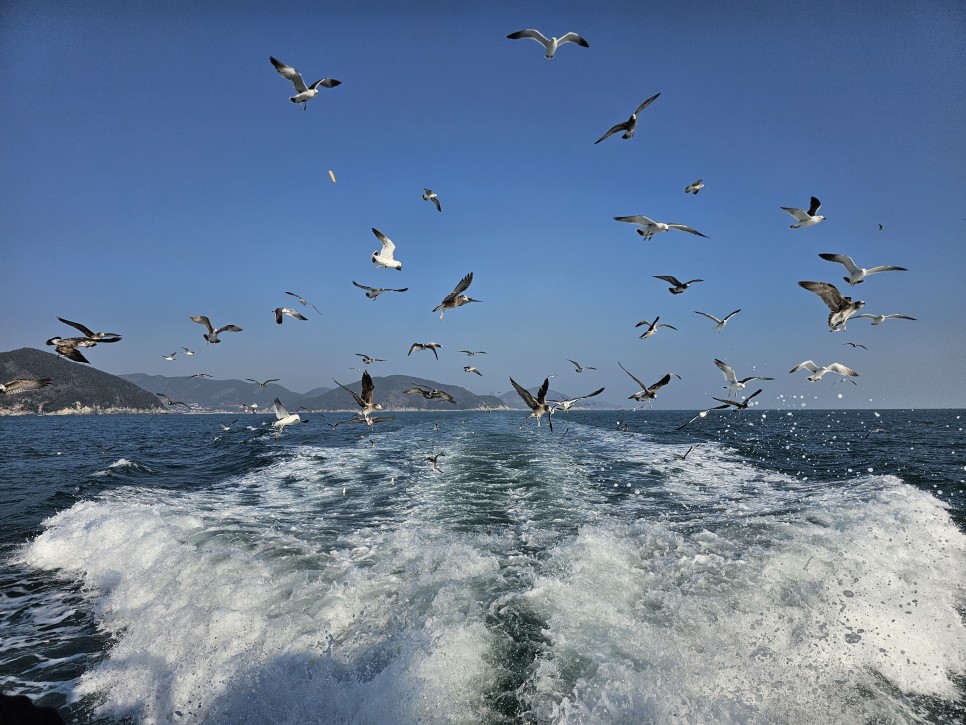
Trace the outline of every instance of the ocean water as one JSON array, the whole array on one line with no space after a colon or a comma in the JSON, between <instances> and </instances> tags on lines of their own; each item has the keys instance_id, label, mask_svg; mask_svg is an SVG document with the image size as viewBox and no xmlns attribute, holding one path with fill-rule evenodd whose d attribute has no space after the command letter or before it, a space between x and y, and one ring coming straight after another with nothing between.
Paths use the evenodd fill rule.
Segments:
<instances>
[{"instance_id":1,"label":"ocean water","mask_svg":"<svg viewBox=\"0 0 966 725\"><path fill-rule=\"evenodd\" d=\"M232 417L180 415L0 418L0 687L57 707L73 723L965 723L966 707L966 411L751 411L702 419L677 432L689 412L572 412L555 415L555 431L522 424L523 412L403 414L372 432L344 425L332 431L320 414L274 439L265 416L245 416L227 433L218 425ZM439 473L425 457L441 452Z\"/></svg>"}]
</instances>

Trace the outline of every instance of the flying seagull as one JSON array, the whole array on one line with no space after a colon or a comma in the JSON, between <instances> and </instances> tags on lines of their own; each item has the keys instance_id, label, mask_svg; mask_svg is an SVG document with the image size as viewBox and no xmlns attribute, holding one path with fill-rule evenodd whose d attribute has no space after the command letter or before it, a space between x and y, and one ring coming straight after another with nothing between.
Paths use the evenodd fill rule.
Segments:
<instances>
[{"instance_id":1,"label":"flying seagull","mask_svg":"<svg viewBox=\"0 0 966 725\"><path fill-rule=\"evenodd\" d=\"M558 410L564 411L568 411L573 407L575 403L581 400L593 397L603 392L605 388L601 387L591 393L570 399L562 400L553 400L547 401L554 403L549 412L552 414Z\"/></svg>"},{"instance_id":2,"label":"flying seagull","mask_svg":"<svg viewBox=\"0 0 966 725\"><path fill-rule=\"evenodd\" d=\"M759 389L753 393L740 401L733 401L717 398L712 396L712 399L724 404L713 409L721 409L730 407L734 407L737 413L747 409L752 399L763 391Z\"/></svg>"},{"instance_id":3,"label":"flying seagull","mask_svg":"<svg viewBox=\"0 0 966 725\"><path fill-rule=\"evenodd\" d=\"M375 288L359 284L353 280L352 284L357 287L366 291L366 297L375 300L380 295L385 292L404 292L408 291L408 288L401 288L397 289L393 288Z\"/></svg>"},{"instance_id":4,"label":"flying seagull","mask_svg":"<svg viewBox=\"0 0 966 725\"><path fill-rule=\"evenodd\" d=\"M816 197L812 196L810 202L810 206L807 212L798 208L779 207L794 217L798 222L789 226L791 228L798 228L812 226L826 219L826 217L821 215L816 214L822 203Z\"/></svg>"},{"instance_id":5,"label":"flying seagull","mask_svg":"<svg viewBox=\"0 0 966 725\"><path fill-rule=\"evenodd\" d=\"M278 429L275 436L277 438L281 435L287 425L303 422L298 413L291 413L283 406L278 397L276 397L273 402L276 419L272 424L273 427Z\"/></svg>"},{"instance_id":6,"label":"flying seagull","mask_svg":"<svg viewBox=\"0 0 966 725\"><path fill-rule=\"evenodd\" d=\"M853 302L851 297L844 297L835 286L829 283L809 281L799 281L799 286L818 295L831 310L827 320L830 331L836 331L839 327L842 331L846 331L846 323L849 318L857 313L864 305L864 301Z\"/></svg>"},{"instance_id":7,"label":"flying seagull","mask_svg":"<svg viewBox=\"0 0 966 725\"><path fill-rule=\"evenodd\" d=\"M424 386L417 385L404 391L404 394L417 395L422 395L426 400L437 399L442 400L457 405L457 401L448 393L441 390L428 388Z\"/></svg>"},{"instance_id":8,"label":"flying seagull","mask_svg":"<svg viewBox=\"0 0 966 725\"><path fill-rule=\"evenodd\" d=\"M711 409L710 409L699 412L683 424L675 429L677 431L681 430L688 426L691 423L700 418L704 418L709 415ZM718 409L723 406L717 406L712 409Z\"/></svg>"},{"instance_id":9,"label":"flying seagull","mask_svg":"<svg viewBox=\"0 0 966 725\"><path fill-rule=\"evenodd\" d=\"M705 281L701 279L695 279L685 282L679 281L676 277L669 275L655 275L654 278L660 279L672 285L669 289L670 293L675 295L683 293L691 284Z\"/></svg>"},{"instance_id":10,"label":"flying seagull","mask_svg":"<svg viewBox=\"0 0 966 725\"><path fill-rule=\"evenodd\" d=\"M401 271L403 264L393 257L395 246L391 240L375 228L371 228L373 233L381 243L382 249L378 249L372 253L371 260L375 265L387 268L392 268Z\"/></svg>"},{"instance_id":11,"label":"flying seagull","mask_svg":"<svg viewBox=\"0 0 966 725\"><path fill-rule=\"evenodd\" d=\"M219 424L225 432L226 431L230 430L234 424L235 423L236 423L238 419L236 419L238 418L234 419L230 422L226 424L222 423L219 423Z\"/></svg>"},{"instance_id":12,"label":"flying seagull","mask_svg":"<svg viewBox=\"0 0 966 725\"><path fill-rule=\"evenodd\" d=\"M182 346L182 350L183 350L185 355L187 356L191 356L195 354L193 351L186 347Z\"/></svg>"},{"instance_id":13,"label":"flying seagull","mask_svg":"<svg viewBox=\"0 0 966 725\"><path fill-rule=\"evenodd\" d=\"M633 216L614 217L615 221L634 224L640 227L637 231L645 240L649 240L653 235L666 232L672 229L682 231L705 238L709 238L700 232L686 225L674 223L667 223L655 221L643 215L631 215Z\"/></svg>"},{"instance_id":14,"label":"flying seagull","mask_svg":"<svg viewBox=\"0 0 966 725\"><path fill-rule=\"evenodd\" d=\"M751 376L738 380L732 367L719 359L714 359L714 363L722 372L728 385L724 386L730 393L745 389L747 383L753 380L775 380L771 377Z\"/></svg>"},{"instance_id":15,"label":"flying seagull","mask_svg":"<svg viewBox=\"0 0 966 725\"><path fill-rule=\"evenodd\" d=\"M317 313L321 314L320 310L313 304L309 302L305 299L299 295L295 293L290 291L286 291L285 293L296 298L303 306L311 305L315 309Z\"/></svg>"},{"instance_id":16,"label":"flying seagull","mask_svg":"<svg viewBox=\"0 0 966 725\"><path fill-rule=\"evenodd\" d=\"M188 404L182 401L173 401L170 397L163 393L156 393L155 395L159 397L164 398L168 406L181 405L185 407L190 411L193 408Z\"/></svg>"},{"instance_id":17,"label":"flying seagull","mask_svg":"<svg viewBox=\"0 0 966 725\"><path fill-rule=\"evenodd\" d=\"M865 277L869 275L886 271L908 271L907 268L896 266L879 266L871 268L860 268L856 266L851 257L842 254L820 253L819 256L826 261L836 262L843 265L850 274L842 279L852 286L863 282Z\"/></svg>"},{"instance_id":18,"label":"flying seagull","mask_svg":"<svg viewBox=\"0 0 966 725\"><path fill-rule=\"evenodd\" d=\"M478 376L482 376L482 374L475 366L467 365L463 367L464 372L477 374Z\"/></svg>"},{"instance_id":19,"label":"flying seagull","mask_svg":"<svg viewBox=\"0 0 966 725\"><path fill-rule=\"evenodd\" d=\"M441 205L437 194L430 189L424 187L424 192L421 199L428 201L432 201L436 207L439 212L441 212Z\"/></svg>"},{"instance_id":20,"label":"flying seagull","mask_svg":"<svg viewBox=\"0 0 966 725\"><path fill-rule=\"evenodd\" d=\"M163 359L170 361L174 361L175 360L176 352L172 352L171 354L167 355L162 355Z\"/></svg>"},{"instance_id":21,"label":"flying seagull","mask_svg":"<svg viewBox=\"0 0 966 725\"><path fill-rule=\"evenodd\" d=\"M639 339L644 339L655 334L659 328L664 327L674 330L678 329L668 324L659 323L659 316L652 322L642 320L634 326L638 327L646 325L648 326L644 333L641 335Z\"/></svg>"},{"instance_id":22,"label":"flying seagull","mask_svg":"<svg viewBox=\"0 0 966 725\"><path fill-rule=\"evenodd\" d=\"M382 422L386 422L394 420L394 416L370 416L368 417L359 415L352 418L327 424L333 429L336 429L339 424L360 424L364 423L371 427L376 424Z\"/></svg>"},{"instance_id":23,"label":"flying seagull","mask_svg":"<svg viewBox=\"0 0 966 725\"><path fill-rule=\"evenodd\" d=\"M57 354L77 362L89 364L89 362L77 348L80 347L92 347L96 345L96 342L87 338L68 338L52 337L46 341L46 345L54 346Z\"/></svg>"},{"instance_id":24,"label":"flying seagull","mask_svg":"<svg viewBox=\"0 0 966 725\"><path fill-rule=\"evenodd\" d=\"M363 354L356 353L355 355L361 357L364 365L368 365L376 362L387 361L385 360L376 358Z\"/></svg>"},{"instance_id":25,"label":"flying seagull","mask_svg":"<svg viewBox=\"0 0 966 725\"><path fill-rule=\"evenodd\" d=\"M243 331L241 327L231 324L215 329L207 316L188 316L192 321L204 325L208 331L203 337L210 343L220 343L218 336L221 332L227 331L238 332Z\"/></svg>"},{"instance_id":26,"label":"flying seagull","mask_svg":"<svg viewBox=\"0 0 966 725\"><path fill-rule=\"evenodd\" d=\"M471 271L461 279L451 293L448 294L438 306L433 309L433 312L440 311L441 321L446 310L454 309L469 303L481 301L469 297L463 293L469 287L473 280L473 274Z\"/></svg>"},{"instance_id":27,"label":"flying seagull","mask_svg":"<svg viewBox=\"0 0 966 725\"><path fill-rule=\"evenodd\" d=\"M189 378L187 379L196 378L212 378L213 376L209 374L205 373L201 372L203 373L197 373L187 377Z\"/></svg>"},{"instance_id":28,"label":"flying seagull","mask_svg":"<svg viewBox=\"0 0 966 725\"><path fill-rule=\"evenodd\" d=\"M843 343L848 345L854 349L857 348L861 348L865 350L869 350L866 346L858 343L850 342ZM871 317L871 315L859 315L859 317L864 317L866 316Z\"/></svg>"},{"instance_id":29,"label":"flying seagull","mask_svg":"<svg viewBox=\"0 0 966 725\"><path fill-rule=\"evenodd\" d=\"M16 379L0 384L0 394L10 395L23 392L44 388L51 384L52 378L37 378L35 379Z\"/></svg>"},{"instance_id":30,"label":"flying seagull","mask_svg":"<svg viewBox=\"0 0 966 725\"><path fill-rule=\"evenodd\" d=\"M792 368L789 372L794 373L802 369L807 369L813 373L805 378L811 382L817 382L827 373L834 373L848 377L856 377L859 375L855 371L839 363L834 363L824 366L819 366L809 359Z\"/></svg>"},{"instance_id":31,"label":"flying seagull","mask_svg":"<svg viewBox=\"0 0 966 725\"><path fill-rule=\"evenodd\" d=\"M721 319L705 312L695 311L695 313L703 316L715 322L716 324L714 329L721 333L729 320L735 315L741 311L740 309L736 309Z\"/></svg>"},{"instance_id":32,"label":"flying seagull","mask_svg":"<svg viewBox=\"0 0 966 725\"><path fill-rule=\"evenodd\" d=\"M619 362L619 366L639 385L641 389L627 397L642 403L646 400L650 401L654 399L658 390L669 382L672 374L668 373L657 382L650 386L644 384L630 372Z\"/></svg>"},{"instance_id":33,"label":"flying seagull","mask_svg":"<svg viewBox=\"0 0 966 725\"><path fill-rule=\"evenodd\" d=\"M436 472L442 472L441 468L439 468L438 462L438 458L445 455L445 453L441 452L431 456L425 458L426 461L430 461L432 464L432 470Z\"/></svg>"},{"instance_id":34,"label":"flying seagull","mask_svg":"<svg viewBox=\"0 0 966 725\"><path fill-rule=\"evenodd\" d=\"M254 383L260 388L264 388L270 383L279 381L281 379L268 379L264 382L260 382L254 379L246 379L246 380Z\"/></svg>"},{"instance_id":35,"label":"flying seagull","mask_svg":"<svg viewBox=\"0 0 966 725\"><path fill-rule=\"evenodd\" d=\"M510 381L514 388L532 412L527 418L536 418L537 422L537 427L540 427L541 418L545 413L549 413L550 409L546 402L546 397L549 387L549 377L545 379L543 383L538 390L536 397L511 378ZM549 429L552 433L552 413L548 418Z\"/></svg>"},{"instance_id":36,"label":"flying seagull","mask_svg":"<svg viewBox=\"0 0 966 725\"><path fill-rule=\"evenodd\" d=\"M854 316L857 318L867 318L872 320L872 325L879 325L887 319L895 319L916 320L916 318L901 314L893 314L881 315L864 313Z\"/></svg>"},{"instance_id":37,"label":"flying seagull","mask_svg":"<svg viewBox=\"0 0 966 725\"><path fill-rule=\"evenodd\" d=\"M274 309L275 320L277 324L281 325L283 321L283 316L287 315L295 319L304 321L308 319L296 310L289 308L282 307Z\"/></svg>"},{"instance_id":38,"label":"flying seagull","mask_svg":"<svg viewBox=\"0 0 966 725\"><path fill-rule=\"evenodd\" d=\"M443 345L433 342L421 343L413 342L407 354L408 357L415 350L431 350L438 361L438 358L437 348L439 348Z\"/></svg>"},{"instance_id":39,"label":"flying seagull","mask_svg":"<svg viewBox=\"0 0 966 725\"><path fill-rule=\"evenodd\" d=\"M463 350L458 351L464 353L468 356L474 356L478 354L487 354L486 351L477 351Z\"/></svg>"},{"instance_id":40,"label":"flying seagull","mask_svg":"<svg viewBox=\"0 0 966 725\"><path fill-rule=\"evenodd\" d=\"M378 403L373 402L374 386L372 379L368 372L364 370L361 380L361 394L358 394L346 386L333 379L338 386L349 392L357 404L361 409L361 413L364 418L368 418L370 414L376 410L381 410L382 406Z\"/></svg>"},{"instance_id":41,"label":"flying seagull","mask_svg":"<svg viewBox=\"0 0 966 725\"><path fill-rule=\"evenodd\" d=\"M629 118L625 121L617 124L612 127L593 144L597 144L604 140L615 133L623 131L622 138L627 139L633 137L638 123L638 115L657 98L662 94L658 93L643 102Z\"/></svg>"},{"instance_id":42,"label":"flying seagull","mask_svg":"<svg viewBox=\"0 0 966 725\"><path fill-rule=\"evenodd\" d=\"M74 322L58 317L57 319L63 323L73 327L81 332L88 338L97 342L110 343L116 342L121 340L121 336L119 333L107 332L94 332L84 325L80 323Z\"/></svg>"},{"instance_id":43,"label":"flying seagull","mask_svg":"<svg viewBox=\"0 0 966 725\"><path fill-rule=\"evenodd\" d=\"M705 185L701 179L699 179L685 187L685 193L691 193L697 195L700 190L704 188Z\"/></svg>"},{"instance_id":44,"label":"flying seagull","mask_svg":"<svg viewBox=\"0 0 966 725\"><path fill-rule=\"evenodd\" d=\"M513 39L529 38L534 40L541 44L545 50L545 57L549 59L553 58L559 46L568 43L573 43L583 47L590 47L586 40L576 33L572 32L568 32L559 38L554 37L548 38L538 31L534 29L525 29L509 34L506 38Z\"/></svg>"},{"instance_id":45,"label":"flying seagull","mask_svg":"<svg viewBox=\"0 0 966 725\"><path fill-rule=\"evenodd\" d=\"M580 373L584 372L586 370L596 370L596 367L582 365L575 361L568 358L568 362L572 363L575 367L575 372Z\"/></svg>"},{"instance_id":46,"label":"flying seagull","mask_svg":"<svg viewBox=\"0 0 966 725\"><path fill-rule=\"evenodd\" d=\"M280 75L290 81L294 87L297 94L289 99L294 103L303 105L301 109L305 110L307 101L317 97L319 87L330 88L340 85L341 81L329 78L322 78L307 87L300 73L295 69L270 56L270 61Z\"/></svg>"}]
</instances>

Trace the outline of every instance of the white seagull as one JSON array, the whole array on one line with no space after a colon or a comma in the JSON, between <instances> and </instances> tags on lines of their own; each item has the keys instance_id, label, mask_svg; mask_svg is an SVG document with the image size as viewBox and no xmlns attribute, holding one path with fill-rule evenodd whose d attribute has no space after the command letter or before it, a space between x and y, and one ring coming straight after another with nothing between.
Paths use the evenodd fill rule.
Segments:
<instances>
[{"instance_id":1,"label":"white seagull","mask_svg":"<svg viewBox=\"0 0 966 725\"><path fill-rule=\"evenodd\" d=\"M313 304L309 302L305 299L299 295L295 293L290 291L286 291L285 293L296 298L304 307L310 305L320 314L321 314L320 310Z\"/></svg>"},{"instance_id":2,"label":"white seagull","mask_svg":"<svg viewBox=\"0 0 966 725\"><path fill-rule=\"evenodd\" d=\"M355 355L361 357L363 362L366 366L375 362L387 361L384 359L380 359L376 358L363 354L356 353Z\"/></svg>"},{"instance_id":3,"label":"white seagull","mask_svg":"<svg viewBox=\"0 0 966 725\"><path fill-rule=\"evenodd\" d=\"M619 366L640 386L640 390L627 397L643 404L645 400L649 401L654 399L658 390L669 382L672 374L668 373L657 382L650 386L647 386L630 372L619 362Z\"/></svg>"},{"instance_id":4,"label":"white seagull","mask_svg":"<svg viewBox=\"0 0 966 725\"><path fill-rule=\"evenodd\" d=\"M568 362L572 363L575 367L575 372L580 373L584 372L586 370L596 370L596 367L582 365L575 361L568 358Z\"/></svg>"},{"instance_id":5,"label":"white seagull","mask_svg":"<svg viewBox=\"0 0 966 725\"><path fill-rule=\"evenodd\" d=\"M442 345L436 342L431 342L423 343L413 342L407 354L408 357L415 350L431 350L438 361L437 347L439 349Z\"/></svg>"},{"instance_id":6,"label":"white seagull","mask_svg":"<svg viewBox=\"0 0 966 725\"><path fill-rule=\"evenodd\" d=\"M659 316L652 322L650 322L643 320L634 326L637 327L647 325L648 327L639 339L645 339L655 334L659 328L664 327L674 330L678 329L665 323L659 323Z\"/></svg>"},{"instance_id":7,"label":"white seagull","mask_svg":"<svg viewBox=\"0 0 966 725\"><path fill-rule=\"evenodd\" d=\"M441 205L437 194L430 189L424 187L424 192L421 198L426 201L432 201L436 207L439 212L441 212Z\"/></svg>"},{"instance_id":8,"label":"white seagull","mask_svg":"<svg viewBox=\"0 0 966 725\"><path fill-rule=\"evenodd\" d=\"M857 313L865 305L863 300L852 302L852 298L843 296L835 286L829 283L809 281L799 281L799 286L818 295L831 310L827 320L830 331L846 330L846 323L849 318Z\"/></svg>"},{"instance_id":9,"label":"white seagull","mask_svg":"<svg viewBox=\"0 0 966 725\"><path fill-rule=\"evenodd\" d=\"M822 203L816 197L812 196L810 202L810 206L807 212L798 208L779 207L794 217L798 222L789 226L791 228L798 228L812 226L826 219L826 217L821 215L816 214Z\"/></svg>"},{"instance_id":10,"label":"white seagull","mask_svg":"<svg viewBox=\"0 0 966 725\"><path fill-rule=\"evenodd\" d=\"M839 363L832 363L826 366L819 366L810 360L806 360L791 369L790 374L796 372L801 369L807 369L813 373L805 378L811 382L817 382L827 373L834 373L848 377L856 377L859 375L855 371Z\"/></svg>"},{"instance_id":11,"label":"white seagull","mask_svg":"<svg viewBox=\"0 0 966 725\"><path fill-rule=\"evenodd\" d=\"M551 415L558 410L564 411L568 411L572 409L575 403L581 400L593 397L603 392L605 388L603 386L589 394L565 400L550 400L549 402L554 403L549 412Z\"/></svg>"},{"instance_id":12,"label":"white seagull","mask_svg":"<svg viewBox=\"0 0 966 725\"><path fill-rule=\"evenodd\" d=\"M433 312L440 311L441 321L446 310L454 309L472 302L477 302L481 301L470 297L462 293L469 287L473 280L473 274L471 271L461 279L451 293L448 294L438 306L433 309Z\"/></svg>"},{"instance_id":13,"label":"white seagull","mask_svg":"<svg viewBox=\"0 0 966 725\"><path fill-rule=\"evenodd\" d=\"M691 193L697 195L699 191L705 187L704 183L700 178L694 182L688 185L685 189L685 193Z\"/></svg>"},{"instance_id":14,"label":"white seagull","mask_svg":"<svg viewBox=\"0 0 966 725\"><path fill-rule=\"evenodd\" d=\"M540 427L541 419L544 414L550 412L550 408L546 402L546 397L549 387L549 377L545 379L543 383L538 390L536 397L511 378L510 382L523 400L531 409L531 413L527 418L536 418L538 428ZM552 413L548 418L549 428L552 433Z\"/></svg>"},{"instance_id":15,"label":"white seagull","mask_svg":"<svg viewBox=\"0 0 966 725\"><path fill-rule=\"evenodd\" d=\"M649 240L653 235L673 230L677 230L682 231L705 238L709 238L700 232L686 225L674 223L667 223L655 221L643 215L634 215L630 216L614 217L615 221L634 224L640 227L637 231L645 240Z\"/></svg>"},{"instance_id":16,"label":"white seagull","mask_svg":"<svg viewBox=\"0 0 966 725\"><path fill-rule=\"evenodd\" d=\"M593 144L597 144L604 140L615 133L623 131L622 138L628 139L634 136L638 122L638 115L642 111L662 94L659 92L643 102L629 118L625 121L613 126Z\"/></svg>"},{"instance_id":17,"label":"white seagull","mask_svg":"<svg viewBox=\"0 0 966 725\"><path fill-rule=\"evenodd\" d=\"M670 293L675 295L683 293L693 283L703 282L705 280L699 279L693 279L686 282L682 282L672 275L656 275L653 277L662 280L672 285L669 289Z\"/></svg>"},{"instance_id":18,"label":"white seagull","mask_svg":"<svg viewBox=\"0 0 966 725\"><path fill-rule=\"evenodd\" d=\"M171 354L161 356L166 360L171 361L175 360L176 352L171 353Z\"/></svg>"},{"instance_id":19,"label":"white seagull","mask_svg":"<svg viewBox=\"0 0 966 725\"><path fill-rule=\"evenodd\" d=\"M872 320L872 325L878 325L883 323L887 319L895 319L916 320L916 318L901 314L893 314L881 315L864 313L862 314L855 315L856 318L867 318Z\"/></svg>"},{"instance_id":20,"label":"white seagull","mask_svg":"<svg viewBox=\"0 0 966 725\"><path fill-rule=\"evenodd\" d=\"M703 316L715 322L716 324L714 329L720 333L724 328L729 320L742 310L740 308L731 312L723 318L721 319L705 312L695 311L695 313Z\"/></svg>"},{"instance_id":21,"label":"white seagull","mask_svg":"<svg viewBox=\"0 0 966 725\"><path fill-rule=\"evenodd\" d=\"M366 297L374 300L383 293L388 292L398 292L400 293L408 291L408 288L376 288L360 284L353 280L352 284L357 287L366 291Z\"/></svg>"},{"instance_id":22,"label":"white seagull","mask_svg":"<svg viewBox=\"0 0 966 725\"><path fill-rule=\"evenodd\" d=\"M826 261L836 262L843 265L850 274L842 279L852 286L863 282L865 277L869 275L886 271L908 271L907 268L896 266L879 266L867 269L856 266L851 257L842 254L820 253L819 256Z\"/></svg>"},{"instance_id":23,"label":"white seagull","mask_svg":"<svg viewBox=\"0 0 966 725\"><path fill-rule=\"evenodd\" d=\"M478 376L482 376L482 374L475 366L467 365L463 367L464 372L469 373L474 373L478 375Z\"/></svg>"},{"instance_id":24,"label":"white seagull","mask_svg":"<svg viewBox=\"0 0 966 725\"><path fill-rule=\"evenodd\" d=\"M203 337L210 343L220 343L218 336L221 332L228 331L238 332L243 331L241 327L231 324L215 329L207 316L188 316L192 321L204 325L208 331Z\"/></svg>"},{"instance_id":25,"label":"white seagull","mask_svg":"<svg viewBox=\"0 0 966 725\"><path fill-rule=\"evenodd\" d=\"M296 319L305 321L307 318L294 309L281 307L273 310L276 323L280 325L283 323L283 315L287 315Z\"/></svg>"},{"instance_id":26,"label":"white seagull","mask_svg":"<svg viewBox=\"0 0 966 725\"><path fill-rule=\"evenodd\" d=\"M393 257L395 246L391 240L375 228L372 228L372 232L382 244L382 249L374 251L371 257L371 261L378 266L395 269L401 271L402 267L402 263Z\"/></svg>"},{"instance_id":27,"label":"white seagull","mask_svg":"<svg viewBox=\"0 0 966 725\"><path fill-rule=\"evenodd\" d=\"M738 380L732 367L719 359L714 359L715 365L720 369L724 376L728 385L724 386L729 392L729 394L745 389L747 383L753 380L775 380L771 377L751 376Z\"/></svg>"},{"instance_id":28,"label":"white seagull","mask_svg":"<svg viewBox=\"0 0 966 725\"><path fill-rule=\"evenodd\" d=\"M280 75L292 83L296 92L295 96L291 97L290 101L297 104L301 103L304 111L307 101L317 97L319 87L330 88L340 85L341 81L329 78L320 79L309 86L306 85L300 73L295 69L270 56L270 61Z\"/></svg>"},{"instance_id":29,"label":"white seagull","mask_svg":"<svg viewBox=\"0 0 966 725\"><path fill-rule=\"evenodd\" d=\"M303 422L298 413L289 413L277 397L274 400L274 411L277 419L272 423L272 427L278 428L275 437L278 438L284 430L285 426L301 422Z\"/></svg>"},{"instance_id":30,"label":"white seagull","mask_svg":"<svg viewBox=\"0 0 966 725\"><path fill-rule=\"evenodd\" d=\"M185 355L187 356L191 356L195 354L193 351L186 347L182 346L182 350L183 350Z\"/></svg>"},{"instance_id":31,"label":"white seagull","mask_svg":"<svg viewBox=\"0 0 966 725\"><path fill-rule=\"evenodd\" d=\"M368 419L371 413L382 408L381 404L373 402L374 386L372 379L368 372L364 370L361 380L361 394L358 394L346 386L333 379L338 386L349 392L357 404L361 409L361 414L364 418Z\"/></svg>"},{"instance_id":32,"label":"white seagull","mask_svg":"<svg viewBox=\"0 0 966 725\"><path fill-rule=\"evenodd\" d=\"M559 46L568 43L573 43L583 47L590 47L586 40L576 33L572 32L568 32L559 38L554 37L548 38L538 31L534 29L526 29L509 34L506 38L513 39L529 38L534 40L541 44L545 49L545 57L549 59L553 58Z\"/></svg>"}]
</instances>

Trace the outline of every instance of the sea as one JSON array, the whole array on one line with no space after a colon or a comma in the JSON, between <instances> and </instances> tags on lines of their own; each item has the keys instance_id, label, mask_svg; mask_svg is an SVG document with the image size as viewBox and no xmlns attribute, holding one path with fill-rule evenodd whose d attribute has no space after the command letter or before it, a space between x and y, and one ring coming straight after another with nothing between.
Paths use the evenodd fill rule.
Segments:
<instances>
[{"instance_id":1,"label":"sea","mask_svg":"<svg viewBox=\"0 0 966 725\"><path fill-rule=\"evenodd\" d=\"M679 430L693 412L574 410L538 427L520 411L403 413L373 427L330 424L349 416L311 414L276 438L267 416L227 415L0 417L0 689L58 708L67 722L107 724L424 723L966 723L966 410L757 410L708 415Z\"/></svg>"}]
</instances>

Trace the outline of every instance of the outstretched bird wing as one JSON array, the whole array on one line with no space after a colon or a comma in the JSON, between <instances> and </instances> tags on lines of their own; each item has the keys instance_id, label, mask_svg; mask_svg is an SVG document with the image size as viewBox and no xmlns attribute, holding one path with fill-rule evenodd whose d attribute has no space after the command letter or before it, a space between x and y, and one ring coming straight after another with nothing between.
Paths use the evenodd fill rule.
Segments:
<instances>
[{"instance_id":1,"label":"outstretched bird wing","mask_svg":"<svg viewBox=\"0 0 966 725\"><path fill-rule=\"evenodd\" d=\"M308 90L300 73L292 67L270 56L270 61L282 77L290 81L293 85L297 93L302 93Z\"/></svg>"},{"instance_id":2,"label":"outstretched bird wing","mask_svg":"<svg viewBox=\"0 0 966 725\"><path fill-rule=\"evenodd\" d=\"M510 381L514 388L526 404L532 409L536 409L539 404L532 394L511 378Z\"/></svg>"}]
</instances>

